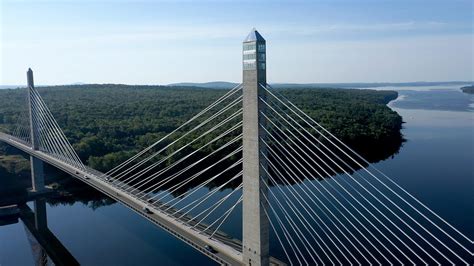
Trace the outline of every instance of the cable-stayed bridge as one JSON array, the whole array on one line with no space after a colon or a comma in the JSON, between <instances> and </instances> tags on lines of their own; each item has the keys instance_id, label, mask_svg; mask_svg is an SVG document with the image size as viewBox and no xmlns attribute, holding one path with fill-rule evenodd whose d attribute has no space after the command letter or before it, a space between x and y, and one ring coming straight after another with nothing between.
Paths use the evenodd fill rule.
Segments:
<instances>
[{"instance_id":1,"label":"cable-stayed bridge","mask_svg":"<svg viewBox=\"0 0 474 266\"><path fill-rule=\"evenodd\" d=\"M84 165L34 85L32 70L27 72L28 84L25 111L14 128L0 134L1 140L29 154L31 158L33 191L41 191L44 187L43 162L47 163L66 172L123 204L221 264L270 265L309 265L320 264L343 265L402 264L473 264L472 240L462 233L351 149L320 124L266 83L266 42L256 30L252 30L243 43L243 83L228 91L221 97L183 124L104 174ZM226 234L223 229L231 217L241 214L241 237Z\"/></svg>"}]
</instances>

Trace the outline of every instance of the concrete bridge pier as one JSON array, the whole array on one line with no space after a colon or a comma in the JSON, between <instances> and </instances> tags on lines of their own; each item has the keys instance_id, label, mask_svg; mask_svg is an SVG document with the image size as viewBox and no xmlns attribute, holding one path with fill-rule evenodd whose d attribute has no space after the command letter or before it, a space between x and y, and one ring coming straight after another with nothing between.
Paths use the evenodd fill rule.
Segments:
<instances>
[{"instance_id":1,"label":"concrete bridge pier","mask_svg":"<svg viewBox=\"0 0 474 266\"><path fill-rule=\"evenodd\" d=\"M35 157L31 156L30 155L31 175L32 187L31 192L41 192L45 190L44 173L44 167L43 162Z\"/></svg>"},{"instance_id":2,"label":"concrete bridge pier","mask_svg":"<svg viewBox=\"0 0 474 266\"><path fill-rule=\"evenodd\" d=\"M30 128L31 148L38 151L39 147L38 139L39 141L39 131L37 127L36 123L34 123L33 114L33 109L32 96L33 98L32 91L34 88L33 72L30 67L27 72L28 97L29 115ZM40 160L30 155L31 174L32 182L32 192L40 192L45 189L44 178L44 170L43 161Z\"/></svg>"}]
</instances>

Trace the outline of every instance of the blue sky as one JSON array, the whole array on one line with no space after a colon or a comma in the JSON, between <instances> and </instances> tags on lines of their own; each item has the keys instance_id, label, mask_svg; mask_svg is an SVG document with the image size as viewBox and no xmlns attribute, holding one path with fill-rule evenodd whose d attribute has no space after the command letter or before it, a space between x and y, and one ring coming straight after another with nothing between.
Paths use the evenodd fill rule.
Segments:
<instances>
[{"instance_id":1,"label":"blue sky","mask_svg":"<svg viewBox=\"0 0 474 266\"><path fill-rule=\"evenodd\" d=\"M1 44L0 85L25 84L25 72L29 66L34 69L36 84L67 84L76 82L95 83L162 84L177 82L202 82L220 80L239 82L241 78L241 42L253 26L267 39L268 82L385 82L464 80L474 80L473 1L447 0L344 1L149 1L102 0L24 1L0 0L0 32Z\"/></svg>"}]
</instances>

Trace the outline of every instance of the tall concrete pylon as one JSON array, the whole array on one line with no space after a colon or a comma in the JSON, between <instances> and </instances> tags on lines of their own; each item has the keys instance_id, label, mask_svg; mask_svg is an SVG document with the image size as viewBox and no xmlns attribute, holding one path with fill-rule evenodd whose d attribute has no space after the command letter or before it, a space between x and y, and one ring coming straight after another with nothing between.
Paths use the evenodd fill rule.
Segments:
<instances>
[{"instance_id":1,"label":"tall concrete pylon","mask_svg":"<svg viewBox=\"0 0 474 266\"><path fill-rule=\"evenodd\" d=\"M30 133L31 147L34 151L39 149L39 131L33 117L33 97L32 91L34 88L33 72L30 67L27 72L27 83L29 116L30 128ZM33 156L30 156L31 173L32 183L32 191L36 192L44 190L44 170L43 161L40 160Z\"/></svg>"},{"instance_id":2,"label":"tall concrete pylon","mask_svg":"<svg viewBox=\"0 0 474 266\"><path fill-rule=\"evenodd\" d=\"M267 181L267 177L265 172L266 164L262 158L261 153L266 153L266 149L260 138L265 138L265 134L264 130L260 128L260 124L265 125L265 120L260 113L265 111L265 107L263 102L259 100L259 97L265 99L266 95L260 84L266 87L266 43L263 37L253 28L243 43L243 215L243 263L246 265L269 265L269 222L263 208L267 209L268 204L262 194L268 192L261 179Z\"/></svg>"}]
</instances>

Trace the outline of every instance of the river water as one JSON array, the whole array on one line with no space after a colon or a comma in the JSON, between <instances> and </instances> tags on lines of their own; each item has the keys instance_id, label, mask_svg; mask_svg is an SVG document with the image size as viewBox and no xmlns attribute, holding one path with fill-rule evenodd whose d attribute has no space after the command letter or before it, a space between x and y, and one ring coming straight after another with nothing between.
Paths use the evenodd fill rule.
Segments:
<instances>
[{"instance_id":1,"label":"river water","mask_svg":"<svg viewBox=\"0 0 474 266\"><path fill-rule=\"evenodd\" d=\"M406 140L399 152L388 159L374 165L469 237L474 239L474 96L460 92L459 87L438 86L436 87L391 87L375 89L393 89L399 91L399 98L388 105L400 114L404 121L403 135ZM119 204L97 207L79 202L74 202L68 204L46 205L48 228L81 264L88 265L213 265L213 262L193 249ZM21 221L0 227L0 265L34 265L35 258L24 226ZM240 216L237 214L230 217L231 221L223 230L229 233L239 231Z\"/></svg>"}]
</instances>

